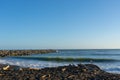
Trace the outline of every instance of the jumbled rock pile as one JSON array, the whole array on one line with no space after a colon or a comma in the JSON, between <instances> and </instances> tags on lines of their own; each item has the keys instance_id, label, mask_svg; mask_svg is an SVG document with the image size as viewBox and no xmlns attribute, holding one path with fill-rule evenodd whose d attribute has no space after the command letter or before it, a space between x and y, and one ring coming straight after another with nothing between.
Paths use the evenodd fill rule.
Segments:
<instances>
[{"instance_id":1,"label":"jumbled rock pile","mask_svg":"<svg viewBox=\"0 0 120 80\"><path fill-rule=\"evenodd\" d=\"M37 54L48 53L52 52L56 52L56 50L0 50L0 57L13 56L20 56L24 55Z\"/></svg>"},{"instance_id":2,"label":"jumbled rock pile","mask_svg":"<svg viewBox=\"0 0 120 80\"><path fill-rule=\"evenodd\" d=\"M78 64L77 66L73 65L66 66L56 67L51 68L37 69L26 68L22 68L18 66L12 66L4 65L0 65L0 80L120 80L120 74L116 74L108 73L102 70L98 67L96 65L90 64ZM3 68L7 68L6 67L8 68L4 70Z\"/></svg>"}]
</instances>

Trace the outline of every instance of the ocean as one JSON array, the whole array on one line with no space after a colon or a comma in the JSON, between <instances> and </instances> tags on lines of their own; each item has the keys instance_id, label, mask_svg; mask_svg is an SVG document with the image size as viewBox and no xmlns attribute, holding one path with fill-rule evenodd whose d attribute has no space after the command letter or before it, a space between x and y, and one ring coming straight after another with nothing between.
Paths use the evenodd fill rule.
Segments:
<instances>
[{"instance_id":1,"label":"ocean","mask_svg":"<svg viewBox=\"0 0 120 80\"><path fill-rule=\"evenodd\" d=\"M42 54L35 54L26 56L22 56L10 57L0 58L0 63L5 64L16 65L24 67L38 68L53 67L62 66L71 64L75 65L80 64L92 64L90 63L97 65L102 69L108 72L113 73L120 73L120 49L70 49L66 50L58 50L58 51L54 53Z\"/></svg>"}]
</instances>

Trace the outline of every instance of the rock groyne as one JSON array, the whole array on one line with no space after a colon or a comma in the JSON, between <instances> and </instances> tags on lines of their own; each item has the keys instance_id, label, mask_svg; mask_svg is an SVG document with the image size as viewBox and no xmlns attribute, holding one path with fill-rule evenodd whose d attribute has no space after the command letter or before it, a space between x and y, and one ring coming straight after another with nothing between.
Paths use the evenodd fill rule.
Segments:
<instances>
[{"instance_id":1,"label":"rock groyne","mask_svg":"<svg viewBox=\"0 0 120 80\"><path fill-rule=\"evenodd\" d=\"M40 54L47 53L56 52L56 50L0 50L0 57L13 56L20 56L25 55L36 54Z\"/></svg>"}]
</instances>

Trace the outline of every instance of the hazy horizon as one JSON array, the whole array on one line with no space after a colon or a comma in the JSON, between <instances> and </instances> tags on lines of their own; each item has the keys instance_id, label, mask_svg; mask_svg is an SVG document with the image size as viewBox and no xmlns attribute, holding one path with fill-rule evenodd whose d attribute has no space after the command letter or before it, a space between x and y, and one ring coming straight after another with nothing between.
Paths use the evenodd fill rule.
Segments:
<instances>
[{"instance_id":1,"label":"hazy horizon","mask_svg":"<svg viewBox=\"0 0 120 80\"><path fill-rule=\"evenodd\" d=\"M0 38L1 36L0 43L0 49L120 49L120 14L120 4L119 6L120 0L34 0L36 1L30 0L11 0L13 1L7 0L1 0L0 3Z\"/></svg>"}]
</instances>

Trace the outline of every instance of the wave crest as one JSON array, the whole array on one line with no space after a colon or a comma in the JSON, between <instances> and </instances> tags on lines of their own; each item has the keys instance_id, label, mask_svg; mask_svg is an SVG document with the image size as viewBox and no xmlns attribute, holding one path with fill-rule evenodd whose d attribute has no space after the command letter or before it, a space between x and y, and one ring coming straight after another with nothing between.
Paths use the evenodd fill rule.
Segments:
<instances>
[{"instance_id":1,"label":"wave crest","mask_svg":"<svg viewBox=\"0 0 120 80\"><path fill-rule=\"evenodd\" d=\"M89 61L98 62L111 62L118 61L120 60L110 59L106 59L102 58L104 59L98 58L68 58L54 57L13 57L13 58L26 59L38 60L43 61L57 61L61 62L59 61L64 62L91 62Z\"/></svg>"}]
</instances>

